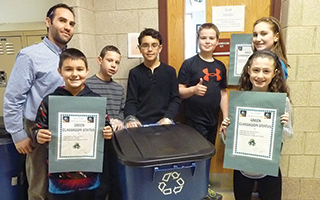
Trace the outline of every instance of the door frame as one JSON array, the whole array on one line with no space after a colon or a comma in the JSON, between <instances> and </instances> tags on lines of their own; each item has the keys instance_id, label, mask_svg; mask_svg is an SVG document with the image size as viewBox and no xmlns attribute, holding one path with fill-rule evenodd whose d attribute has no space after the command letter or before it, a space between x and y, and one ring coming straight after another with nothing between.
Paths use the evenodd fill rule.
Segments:
<instances>
[{"instance_id":1,"label":"door frame","mask_svg":"<svg viewBox=\"0 0 320 200\"><path fill-rule=\"evenodd\" d=\"M167 10L168 1L171 1L169 0L158 0L158 10L159 26L159 30L161 34L162 38L162 50L160 56L160 60L163 62L168 63L169 59L168 61L168 8ZM277 0L271 0L271 3L270 16L272 16L280 20L281 5L281 1Z\"/></svg>"}]
</instances>

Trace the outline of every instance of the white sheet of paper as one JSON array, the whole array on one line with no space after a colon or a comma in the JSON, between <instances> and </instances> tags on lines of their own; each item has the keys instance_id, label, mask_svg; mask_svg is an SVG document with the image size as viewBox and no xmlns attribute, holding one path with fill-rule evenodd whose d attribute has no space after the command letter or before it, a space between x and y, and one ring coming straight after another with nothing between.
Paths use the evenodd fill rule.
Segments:
<instances>
[{"instance_id":1,"label":"white sheet of paper","mask_svg":"<svg viewBox=\"0 0 320 200\"><path fill-rule=\"evenodd\" d=\"M98 121L99 113L67 113L59 112L59 119L58 142L58 150L57 159L72 159L76 158L87 159L95 159L96 157L97 136L98 126Z\"/></svg>"},{"instance_id":2,"label":"white sheet of paper","mask_svg":"<svg viewBox=\"0 0 320 200\"><path fill-rule=\"evenodd\" d=\"M212 23L214 23L218 28L220 32L240 32L244 31L245 21L245 5L239 5L237 6L213 6L212 9Z\"/></svg>"},{"instance_id":3,"label":"white sheet of paper","mask_svg":"<svg viewBox=\"0 0 320 200\"><path fill-rule=\"evenodd\" d=\"M235 47L235 65L236 69L234 71L234 76L241 76L242 71L248 59L252 54L253 52L250 44L236 44Z\"/></svg>"},{"instance_id":4,"label":"white sheet of paper","mask_svg":"<svg viewBox=\"0 0 320 200\"><path fill-rule=\"evenodd\" d=\"M273 144L273 140L275 132L275 123L276 109L253 108L241 107L237 107L237 112L236 121L238 122L235 128L234 147L233 154L238 155L258 158L272 160Z\"/></svg>"}]
</instances>

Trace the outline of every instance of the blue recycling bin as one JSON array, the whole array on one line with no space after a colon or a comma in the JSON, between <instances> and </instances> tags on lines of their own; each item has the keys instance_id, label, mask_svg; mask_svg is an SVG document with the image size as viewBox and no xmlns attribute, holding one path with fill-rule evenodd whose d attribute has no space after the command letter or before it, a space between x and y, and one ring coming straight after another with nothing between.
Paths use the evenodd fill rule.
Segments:
<instances>
[{"instance_id":1,"label":"blue recycling bin","mask_svg":"<svg viewBox=\"0 0 320 200\"><path fill-rule=\"evenodd\" d=\"M16 149L14 144L12 142L10 137L10 139L2 136L0 136L0 153L1 157L0 166L0 195L1 195L0 199L11 200L19 200L19 195L20 185L19 183L20 169L19 154Z\"/></svg>"},{"instance_id":2,"label":"blue recycling bin","mask_svg":"<svg viewBox=\"0 0 320 200\"><path fill-rule=\"evenodd\" d=\"M21 200L26 198L22 190L21 191L22 186L21 173L21 159L20 155L17 151L13 142L11 138L11 135L6 132L4 128L3 121L2 117L0 117L0 156L1 154L0 161L0 199L7 200Z\"/></svg>"},{"instance_id":3,"label":"blue recycling bin","mask_svg":"<svg viewBox=\"0 0 320 200\"><path fill-rule=\"evenodd\" d=\"M209 172L210 168L210 161L215 152L214 146L209 142L199 133L194 129L185 125L179 124L177 125L155 126L138 128L126 129L116 132L112 140L116 152L118 156L120 178L123 200L202 200L207 193Z\"/></svg>"}]
</instances>

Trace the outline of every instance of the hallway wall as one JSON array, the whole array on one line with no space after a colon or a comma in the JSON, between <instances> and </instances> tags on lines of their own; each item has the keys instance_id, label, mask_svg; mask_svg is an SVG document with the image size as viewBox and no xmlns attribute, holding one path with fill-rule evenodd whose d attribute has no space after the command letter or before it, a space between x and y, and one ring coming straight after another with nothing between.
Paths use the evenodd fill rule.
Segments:
<instances>
[{"instance_id":1,"label":"hallway wall","mask_svg":"<svg viewBox=\"0 0 320 200\"><path fill-rule=\"evenodd\" d=\"M63 2L75 8L76 20L78 22L76 26L76 32L69 46L79 48L84 51L89 60L90 72L90 76L99 70L99 66L97 65L96 58L99 54L102 48L106 45L114 45L118 47L122 55L122 58L119 70L114 78L126 88L128 74L129 70L142 62L139 58L129 59L127 55L127 33L140 32L145 28L153 28L158 29L158 0L152 0L88 0L84 1L78 0L64 0Z\"/></svg>"},{"instance_id":2,"label":"hallway wall","mask_svg":"<svg viewBox=\"0 0 320 200\"><path fill-rule=\"evenodd\" d=\"M282 0L281 23L284 29L286 40L288 58L290 66L288 82L291 90L291 99L293 103L294 115L294 128L295 134L293 138L285 143L284 146L281 167L284 175L283 190L284 199L320 199L320 102L320 29L320 0L314 0L307 1L299 0Z\"/></svg>"}]
</instances>

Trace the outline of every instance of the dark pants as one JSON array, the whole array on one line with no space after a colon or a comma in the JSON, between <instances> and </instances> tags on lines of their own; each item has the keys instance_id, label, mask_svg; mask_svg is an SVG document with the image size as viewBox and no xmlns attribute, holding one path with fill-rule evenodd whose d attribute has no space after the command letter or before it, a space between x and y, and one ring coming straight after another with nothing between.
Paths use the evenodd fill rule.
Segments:
<instances>
[{"instance_id":1,"label":"dark pants","mask_svg":"<svg viewBox=\"0 0 320 200\"><path fill-rule=\"evenodd\" d=\"M116 153L113 147L111 140L105 140L104 149L103 174L102 172L100 175L100 186L96 189L95 196L95 200L105 200L106 197L109 193L109 197L108 200L120 200L122 199L119 180L118 162Z\"/></svg>"},{"instance_id":2,"label":"dark pants","mask_svg":"<svg viewBox=\"0 0 320 200\"><path fill-rule=\"evenodd\" d=\"M48 174L47 155L48 155L47 150L47 144L40 145L36 143L35 137L31 129L34 127L34 122L26 119L24 121L24 126L25 130L32 141L34 149L31 153L27 154L26 159L26 174L28 182L29 187L28 188L28 200L45 200L47 196L48 186L48 177L47 179Z\"/></svg>"},{"instance_id":3,"label":"dark pants","mask_svg":"<svg viewBox=\"0 0 320 200\"><path fill-rule=\"evenodd\" d=\"M213 126L207 126L200 124L198 124L194 122L191 120L187 119L186 122L186 124L194 128L204 137L214 145L215 145L216 136L217 132L217 125Z\"/></svg>"},{"instance_id":4,"label":"dark pants","mask_svg":"<svg viewBox=\"0 0 320 200\"><path fill-rule=\"evenodd\" d=\"M258 186L259 198L262 200L281 200L282 182L282 178L280 169L279 167L279 172L278 177L268 176L265 177L260 179L252 179L248 178L241 174L241 172L237 170L234 170L233 185L234 189L234 195L236 200L251 200L251 198L255 181L257 181Z\"/></svg>"},{"instance_id":5,"label":"dark pants","mask_svg":"<svg viewBox=\"0 0 320 200\"><path fill-rule=\"evenodd\" d=\"M26 167L25 169L26 161L26 155L20 154L20 182L21 186L20 197L21 200L27 200L28 198L28 192L27 194L28 186L28 182L26 176Z\"/></svg>"}]
</instances>

